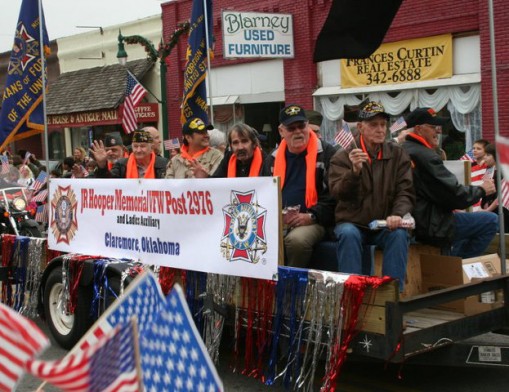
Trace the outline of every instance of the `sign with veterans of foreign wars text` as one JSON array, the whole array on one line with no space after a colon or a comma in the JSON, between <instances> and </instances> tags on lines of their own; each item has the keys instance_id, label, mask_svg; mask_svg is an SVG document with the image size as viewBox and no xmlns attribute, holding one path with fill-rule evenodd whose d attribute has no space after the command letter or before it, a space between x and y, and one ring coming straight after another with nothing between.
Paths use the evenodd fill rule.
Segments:
<instances>
[{"instance_id":1,"label":"sign with veterans of foreign wars text","mask_svg":"<svg viewBox=\"0 0 509 392\"><path fill-rule=\"evenodd\" d=\"M452 77L453 68L453 42L451 33L444 35L394 42L383 44L369 57L361 59L344 59L340 60L341 80L341 87L343 88L397 84Z\"/></svg>"},{"instance_id":2,"label":"sign with veterans of foreign wars text","mask_svg":"<svg viewBox=\"0 0 509 392\"><path fill-rule=\"evenodd\" d=\"M224 47L224 58L294 58L293 28L293 17L289 14L278 14L247 12L226 11L222 11L222 28Z\"/></svg>"},{"instance_id":3,"label":"sign with veterans of foreign wars text","mask_svg":"<svg viewBox=\"0 0 509 392\"><path fill-rule=\"evenodd\" d=\"M48 244L51 249L67 252L137 260L143 263L205 272L263 279L277 279L278 263L280 256L280 211L279 184L277 178L267 177L252 178L163 180L157 179L87 179L80 181L73 179L54 179L50 180Z\"/></svg>"}]
</instances>

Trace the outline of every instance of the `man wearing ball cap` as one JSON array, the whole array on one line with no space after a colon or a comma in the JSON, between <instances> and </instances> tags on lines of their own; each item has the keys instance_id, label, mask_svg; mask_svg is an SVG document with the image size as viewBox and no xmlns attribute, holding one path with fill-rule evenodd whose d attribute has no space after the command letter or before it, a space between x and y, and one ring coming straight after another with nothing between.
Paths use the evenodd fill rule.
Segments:
<instances>
[{"instance_id":1,"label":"man wearing ball cap","mask_svg":"<svg viewBox=\"0 0 509 392\"><path fill-rule=\"evenodd\" d=\"M465 209L479 201L482 197L495 193L495 186L492 179L486 180L479 186L461 185L454 174L445 167L441 158L435 150L439 145L439 135L442 131L441 127L447 123L448 119L439 117L432 108L416 108L404 118L408 127L414 130L406 136L403 147L411 157L415 190L417 200L413 215L416 223L415 236L418 241L441 246L451 255L466 258L476 257L482 254L497 232L498 226L498 216L494 213L481 211L473 213L456 211Z\"/></svg>"},{"instance_id":2,"label":"man wearing ball cap","mask_svg":"<svg viewBox=\"0 0 509 392\"><path fill-rule=\"evenodd\" d=\"M98 166L96 173L96 178L164 178L167 159L155 155L152 149L152 137L149 132L141 130L135 130L132 139L132 152L128 158L122 158L118 159L110 170L108 170L107 163L108 154L102 141L94 141L91 149Z\"/></svg>"}]
</instances>

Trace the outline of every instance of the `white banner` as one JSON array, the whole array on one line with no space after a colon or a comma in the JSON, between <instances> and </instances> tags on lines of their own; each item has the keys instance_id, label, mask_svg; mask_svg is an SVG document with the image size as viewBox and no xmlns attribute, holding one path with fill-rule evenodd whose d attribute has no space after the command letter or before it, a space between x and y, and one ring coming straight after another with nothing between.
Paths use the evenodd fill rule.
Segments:
<instances>
[{"instance_id":1,"label":"white banner","mask_svg":"<svg viewBox=\"0 0 509 392\"><path fill-rule=\"evenodd\" d=\"M222 28L224 48L223 55L224 58L294 58L293 28L293 18L291 14L275 14L250 12L222 11Z\"/></svg>"},{"instance_id":2,"label":"white banner","mask_svg":"<svg viewBox=\"0 0 509 392\"><path fill-rule=\"evenodd\" d=\"M255 178L163 180L107 179L52 179L50 183L50 217L48 233L48 244L51 249L82 254L139 260L144 263L214 273L266 279L277 279L279 240L279 218L280 212L278 184L274 178L267 177Z\"/></svg>"}]
</instances>

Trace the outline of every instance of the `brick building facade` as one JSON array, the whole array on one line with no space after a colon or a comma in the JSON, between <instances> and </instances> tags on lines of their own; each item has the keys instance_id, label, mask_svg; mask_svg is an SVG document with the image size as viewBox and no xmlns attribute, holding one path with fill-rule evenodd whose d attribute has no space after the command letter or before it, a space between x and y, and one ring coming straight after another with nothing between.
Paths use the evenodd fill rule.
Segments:
<instances>
[{"instance_id":1,"label":"brick building facade","mask_svg":"<svg viewBox=\"0 0 509 392\"><path fill-rule=\"evenodd\" d=\"M326 64L314 64L312 60L315 41L326 18L332 1L328 0L286 1L263 1L252 4L235 0L226 1L220 0L214 2L213 18L215 45L215 56L211 63L212 72L228 68L233 71L236 67L248 64L255 67L267 61L266 59L248 60L244 59L227 60L222 57L223 51L221 16L221 10L227 10L293 14L295 58L282 60L282 67L284 77L282 99L277 103L279 107L285 103L298 103L306 107L320 107L314 94L322 87L326 87L324 82L328 77ZM479 52L480 67L475 84L480 85L481 92L482 136L492 140L494 136L493 103L492 92L488 6L486 2L478 0L456 1L445 3L434 0L425 2L414 0L406 0L402 4L385 38L384 43L434 36L447 33L451 33L454 40L464 37L474 36L463 50L466 54ZM509 40L503 38L509 35L509 8L503 0L494 0L498 82L500 134L509 134L509 113L502 109L506 107L508 98L504 93L509 88ZM170 133L172 137L180 136L180 108L187 41L183 38L169 58L169 68L167 81L169 121ZM189 19L191 12L192 0L179 0L162 4L163 24L163 37L169 37L179 22ZM334 94L343 95L348 91L341 88L330 96L334 101ZM436 88L437 83L430 86L423 85L419 88ZM478 47L471 50L467 47L473 43ZM250 118L246 109L245 122ZM363 95L370 95L370 91L363 91ZM393 85L392 90L397 91L399 87ZM229 83L225 80L219 80L220 83ZM277 111L274 105L269 110ZM453 79L448 85L455 84ZM242 96L238 102L242 104ZM255 127L263 126L255 123Z\"/></svg>"}]
</instances>

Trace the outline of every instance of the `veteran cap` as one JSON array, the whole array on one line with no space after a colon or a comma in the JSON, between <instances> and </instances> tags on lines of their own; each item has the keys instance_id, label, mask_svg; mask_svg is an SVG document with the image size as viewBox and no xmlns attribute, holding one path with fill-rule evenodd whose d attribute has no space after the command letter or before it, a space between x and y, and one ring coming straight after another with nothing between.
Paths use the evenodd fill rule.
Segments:
<instances>
[{"instance_id":1,"label":"veteran cap","mask_svg":"<svg viewBox=\"0 0 509 392\"><path fill-rule=\"evenodd\" d=\"M106 134L104 138L104 146L107 148L118 146L123 146L123 141L120 135L121 134L117 132L113 132L115 133Z\"/></svg>"},{"instance_id":2,"label":"veteran cap","mask_svg":"<svg viewBox=\"0 0 509 392\"><path fill-rule=\"evenodd\" d=\"M279 119L280 123L286 126L292 123L296 122L305 121L303 122L309 121L303 108L297 105L288 105L281 110L279 114Z\"/></svg>"},{"instance_id":3,"label":"veteran cap","mask_svg":"<svg viewBox=\"0 0 509 392\"><path fill-rule=\"evenodd\" d=\"M380 115L388 119L391 117L386 113L383 105L377 102L373 101L368 101L360 110L358 116L359 121L369 120L379 115Z\"/></svg>"},{"instance_id":4,"label":"veteran cap","mask_svg":"<svg viewBox=\"0 0 509 392\"><path fill-rule=\"evenodd\" d=\"M309 122L309 126L315 131L319 130L323 120L323 116L320 112L313 110L306 110L305 113L306 117L307 117Z\"/></svg>"},{"instance_id":5,"label":"veteran cap","mask_svg":"<svg viewBox=\"0 0 509 392\"><path fill-rule=\"evenodd\" d=\"M428 124L431 125L442 125L446 124L449 120L449 118L439 117L433 108L423 107L425 108L417 108L411 112L404 118L408 128L412 128L418 125Z\"/></svg>"},{"instance_id":6,"label":"veteran cap","mask_svg":"<svg viewBox=\"0 0 509 392\"><path fill-rule=\"evenodd\" d=\"M204 123L202 119L195 117L197 118L191 118L186 121L182 127L182 134L185 135L192 135L193 132L202 132L206 130L210 130L211 128Z\"/></svg>"},{"instance_id":7,"label":"veteran cap","mask_svg":"<svg viewBox=\"0 0 509 392\"><path fill-rule=\"evenodd\" d=\"M153 139L151 135L148 131L140 130L135 130L133 134L132 141L134 143L152 143Z\"/></svg>"}]
</instances>

